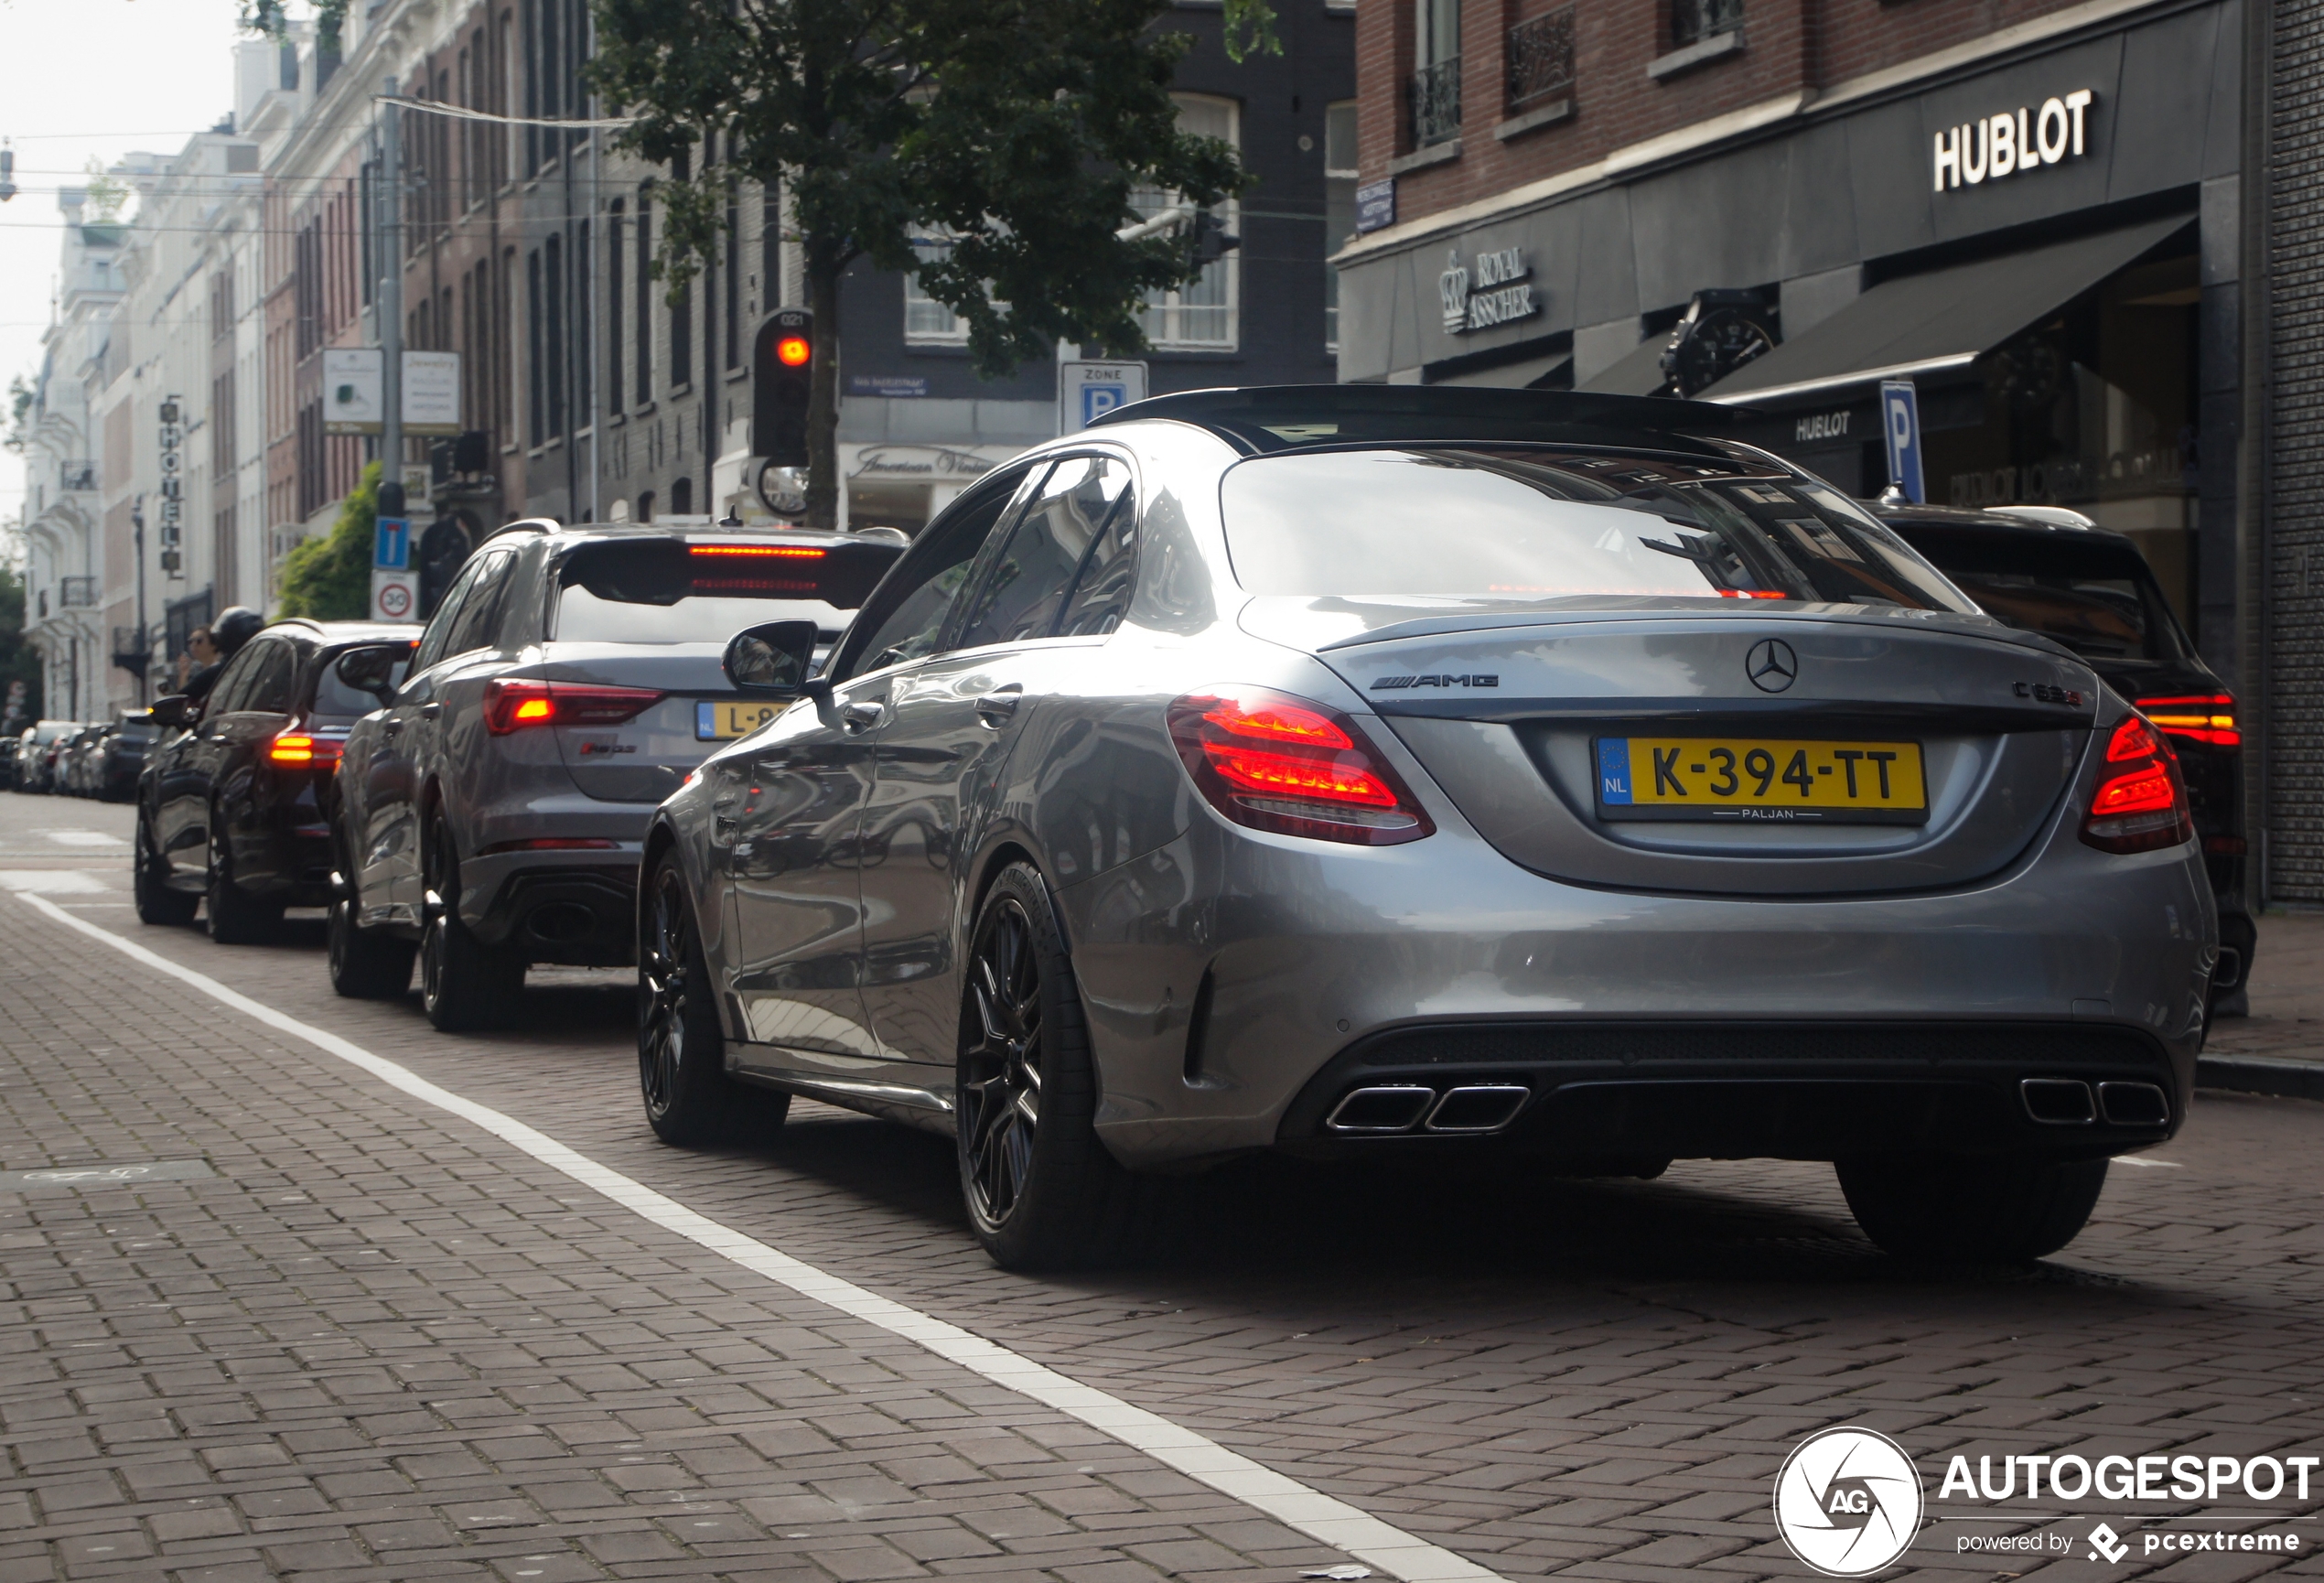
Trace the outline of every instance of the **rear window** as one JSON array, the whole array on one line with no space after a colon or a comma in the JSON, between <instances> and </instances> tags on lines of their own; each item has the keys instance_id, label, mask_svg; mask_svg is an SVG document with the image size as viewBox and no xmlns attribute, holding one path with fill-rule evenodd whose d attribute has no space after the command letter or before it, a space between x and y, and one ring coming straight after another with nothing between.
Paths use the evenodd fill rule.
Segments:
<instances>
[{"instance_id":1,"label":"rear window","mask_svg":"<svg viewBox=\"0 0 2324 1583\"><path fill-rule=\"evenodd\" d=\"M2133 548L2112 539L2028 532L1905 523L1899 531L1995 619L2052 638L2087 659L2175 662L2184 657L2179 629L2144 558Z\"/></svg>"},{"instance_id":2,"label":"rear window","mask_svg":"<svg viewBox=\"0 0 2324 1583\"><path fill-rule=\"evenodd\" d=\"M312 717L318 721L352 721L383 707L377 696L348 686L336 674L337 653L333 653L324 661L316 684ZM408 673L409 661L398 662L391 673L392 684L399 687Z\"/></svg>"},{"instance_id":3,"label":"rear window","mask_svg":"<svg viewBox=\"0 0 2324 1583\"><path fill-rule=\"evenodd\" d=\"M554 638L561 641L660 643L727 641L736 632L757 624L783 619L812 619L826 639L835 638L903 548L873 541L829 544L698 543L672 540L629 540L584 544L565 557L559 568Z\"/></svg>"},{"instance_id":4,"label":"rear window","mask_svg":"<svg viewBox=\"0 0 2324 1583\"><path fill-rule=\"evenodd\" d=\"M1969 612L1974 608L1888 529L1825 485L1719 461L1645 458L1547 448L1430 448L1298 454L1245 460L1226 474L1221 503L1236 577L1249 592L1268 595L1519 600L1693 598L1849 603Z\"/></svg>"}]
</instances>

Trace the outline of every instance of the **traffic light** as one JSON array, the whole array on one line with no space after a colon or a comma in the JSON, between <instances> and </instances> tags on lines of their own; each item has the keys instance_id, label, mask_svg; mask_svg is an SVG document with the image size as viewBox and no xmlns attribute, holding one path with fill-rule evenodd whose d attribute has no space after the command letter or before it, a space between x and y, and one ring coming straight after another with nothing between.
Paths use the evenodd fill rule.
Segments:
<instances>
[{"instance_id":1,"label":"traffic light","mask_svg":"<svg viewBox=\"0 0 2324 1583\"><path fill-rule=\"evenodd\" d=\"M751 442L753 453L777 466L795 468L808 465L807 420L815 356L812 315L804 309L784 309L767 318L755 337L753 362L754 382Z\"/></svg>"},{"instance_id":2,"label":"traffic light","mask_svg":"<svg viewBox=\"0 0 2324 1583\"><path fill-rule=\"evenodd\" d=\"M1219 218L1207 209L1194 214L1189 232L1193 262L1198 266L1206 266L1220 260L1228 253L1240 248L1240 235L1225 231Z\"/></svg>"}]
</instances>

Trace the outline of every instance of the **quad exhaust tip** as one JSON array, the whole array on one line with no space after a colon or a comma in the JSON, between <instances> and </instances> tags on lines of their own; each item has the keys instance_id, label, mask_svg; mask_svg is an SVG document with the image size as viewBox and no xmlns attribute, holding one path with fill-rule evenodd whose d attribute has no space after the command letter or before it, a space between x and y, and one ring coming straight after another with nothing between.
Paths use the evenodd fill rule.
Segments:
<instances>
[{"instance_id":1,"label":"quad exhaust tip","mask_svg":"<svg viewBox=\"0 0 2324 1583\"><path fill-rule=\"evenodd\" d=\"M2034 1078L2021 1082L2021 1094L2027 1113L2038 1124L2062 1126L2089 1125L2102 1118L2108 1125L2155 1129L2168 1125L2171 1116L2169 1098L2161 1087L2146 1082L2102 1082L2093 1086L2081 1080Z\"/></svg>"},{"instance_id":2,"label":"quad exhaust tip","mask_svg":"<svg viewBox=\"0 0 2324 1583\"><path fill-rule=\"evenodd\" d=\"M1511 1123L1531 1095L1531 1088L1522 1084L1478 1084L1456 1086L1442 1092L1424 1084L1383 1084L1352 1089L1333 1109L1323 1124L1327 1131L1345 1136L1387 1136L1409 1132L1416 1128L1438 1135L1480 1135L1497 1132Z\"/></svg>"}]
</instances>

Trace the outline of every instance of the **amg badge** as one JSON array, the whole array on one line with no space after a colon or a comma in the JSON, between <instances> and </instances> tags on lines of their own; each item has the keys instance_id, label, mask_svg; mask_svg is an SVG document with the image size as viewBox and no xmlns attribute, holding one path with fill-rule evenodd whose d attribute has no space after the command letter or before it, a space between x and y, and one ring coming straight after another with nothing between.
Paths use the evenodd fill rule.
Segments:
<instances>
[{"instance_id":1,"label":"amg badge","mask_svg":"<svg viewBox=\"0 0 2324 1583\"><path fill-rule=\"evenodd\" d=\"M1389 690L1430 687L1466 687L1498 688L1499 675L1488 673L1470 674L1428 674L1383 677L1372 684L1372 690Z\"/></svg>"}]
</instances>

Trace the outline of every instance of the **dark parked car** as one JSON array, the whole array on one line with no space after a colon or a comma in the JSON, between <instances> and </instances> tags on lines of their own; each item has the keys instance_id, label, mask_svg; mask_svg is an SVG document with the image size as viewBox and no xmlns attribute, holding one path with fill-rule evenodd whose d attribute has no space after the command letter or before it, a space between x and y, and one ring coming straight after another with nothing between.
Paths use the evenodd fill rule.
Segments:
<instances>
[{"instance_id":1,"label":"dark parked car","mask_svg":"<svg viewBox=\"0 0 2324 1583\"><path fill-rule=\"evenodd\" d=\"M137 783L148 753L162 734L146 709L124 710L119 721L110 730L99 750L96 770L96 795L106 801L127 801L135 797Z\"/></svg>"},{"instance_id":2,"label":"dark parked car","mask_svg":"<svg viewBox=\"0 0 2324 1583\"><path fill-rule=\"evenodd\" d=\"M30 792L48 792L57 789L54 781L59 749L66 740L81 729L81 722L59 720L41 720L20 738L16 790Z\"/></svg>"},{"instance_id":3,"label":"dark parked car","mask_svg":"<svg viewBox=\"0 0 2324 1583\"><path fill-rule=\"evenodd\" d=\"M633 960L637 867L649 815L717 744L756 729L779 705L738 694L720 667L725 646L737 631L772 619L806 619L831 641L896 559L901 546L856 535L798 532L748 533L695 527L574 527L534 520L500 529L466 565L431 619L403 686L384 711L361 722L346 744L338 844L348 890L333 903L329 941L333 986L350 996L401 994L419 947L425 1011L437 1028L472 1027L504 1013L529 964L615 965Z\"/></svg>"},{"instance_id":4,"label":"dark parked car","mask_svg":"<svg viewBox=\"0 0 2324 1583\"><path fill-rule=\"evenodd\" d=\"M207 900L210 935L221 942L242 943L262 936L288 906L323 906L329 902L333 854L329 837L336 770L350 726L381 702L340 679L336 662L350 649L410 651L419 629L409 625L292 619L266 628L230 660L196 717L182 695L158 701L150 714L157 727L186 727L152 748L139 780L134 888L140 920L150 924L187 924Z\"/></svg>"},{"instance_id":5,"label":"dark parked car","mask_svg":"<svg viewBox=\"0 0 2324 1583\"><path fill-rule=\"evenodd\" d=\"M2257 935L2245 892L2246 850L2241 725L2233 695L2197 652L2134 541L2068 512L1975 512L1921 506L1877 505L1875 511L1995 618L2015 627L2041 633L2067 646L2150 718L2174 749L2192 802L2193 817L2218 906L2222 951L2211 990L2213 1010L2241 1015Z\"/></svg>"}]
</instances>

